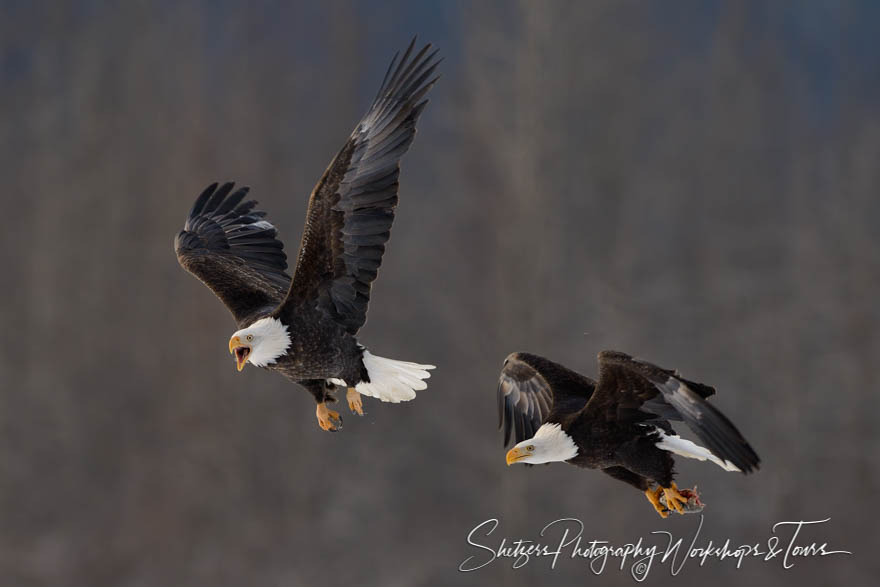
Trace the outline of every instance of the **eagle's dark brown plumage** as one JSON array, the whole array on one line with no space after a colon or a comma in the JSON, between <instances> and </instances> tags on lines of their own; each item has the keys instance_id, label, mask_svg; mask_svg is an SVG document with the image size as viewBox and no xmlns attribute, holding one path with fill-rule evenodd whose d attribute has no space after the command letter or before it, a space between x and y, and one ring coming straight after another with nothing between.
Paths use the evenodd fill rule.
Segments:
<instances>
[{"instance_id":1,"label":"eagle's dark brown plumage","mask_svg":"<svg viewBox=\"0 0 880 587\"><path fill-rule=\"evenodd\" d=\"M414 54L415 38L399 61L396 55L387 71L376 98L312 191L294 277L288 277L286 256L274 226L265 219L265 213L255 210L256 201L244 201L247 187L232 192L233 184L211 185L199 196L174 244L180 264L210 288L231 311L240 329L258 328L258 332L238 332L249 341L263 334L288 351L283 355L267 357L263 364L306 386L319 404L319 422L326 430L338 427L320 415L329 413L337 423L339 415L322 407L335 385L347 385L351 408L360 413L359 392L388 401L409 400L428 375L423 366L371 356L354 337L365 322L372 283L376 278L390 233L398 198L399 162L413 141L416 123L428 101L424 98L438 78L433 74L439 62L428 45ZM259 353L234 336L230 343L230 351L247 347L236 358L255 362ZM371 364L374 375L385 379L371 381Z\"/></svg>"},{"instance_id":2,"label":"eagle's dark brown plumage","mask_svg":"<svg viewBox=\"0 0 880 587\"><path fill-rule=\"evenodd\" d=\"M250 324L259 316L273 309L282 302L290 286L290 277L286 274L287 264L282 242L276 238L276 229L264 219L265 212L255 210L256 200L243 201L250 188L244 187L232 193L233 183L227 183L220 187L216 183L207 187L197 199L187 218L184 228L175 238L175 247L179 262L185 269L197 277L214 292L227 307L240 327Z\"/></svg>"},{"instance_id":3,"label":"eagle's dark brown plumage","mask_svg":"<svg viewBox=\"0 0 880 587\"><path fill-rule=\"evenodd\" d=\"M599 371L598 382L542 357L526 353L513 353L506 360L499 379L498 396L499 423L505 446L509 443L512 433L517 446L508 453L508 462L548 462L560 459L578 466L599 469L646 492L659 513L664 513L659 503L660 489L677 510L672 453L715 462L724 468L748 473L758 468L759 457L732 423L719 411L705 400L716 391L711 387L685 379L677 373L615 351L603 351L598 355ZM675 421L683 421L707 447L701 447L676 436L670 424ZM543 461L540 455L546 437L552 437L553 446L545 449L559 455ZM574 445L565 445L569 438Z\"/></svg>"},{"instance_id":4,"label":"eagle's dark brown plumage","mask_svg":"<svg viewBox=\"0 0 880 587\"><path fill-rule=\"evenodd\" d=\"M399 161L414 139L416 122L427 103L424 97L438 79L432 75L439 61L432 63L437 51L428 54L429 44L410 60L411 44L396 70L394 59L387 71L380 90L372 106L315 187L311 196L293 284L281 312L289 312L305 300L317 299L320 305L353 335L365 324L371 286L376 277L390 232L398 199Z\"/></svg>"}]
</instances>

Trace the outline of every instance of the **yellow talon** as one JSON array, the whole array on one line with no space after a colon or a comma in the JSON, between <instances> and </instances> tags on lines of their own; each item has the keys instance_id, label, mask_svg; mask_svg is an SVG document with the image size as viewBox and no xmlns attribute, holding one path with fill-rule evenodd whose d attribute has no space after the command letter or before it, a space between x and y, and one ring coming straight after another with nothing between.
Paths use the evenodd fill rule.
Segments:
<instances>
[{"instance_id":1,"label":"yellow talon","mask_svg":"<svg viewBox=\"0 0 880 587\"><path fill-rule=\"evenodd\" d=\"M649 489L645 491L645 494L650 503L652 504L659 515L663 518L667 518L668 514L666 510L659 500L659 496L661 489L659 486L655 489Z\"/></svg>"},{"instance_id":2,"label":"yellow talon","mask_svg":"<svg viewBox=\"0 0 880 587\"><path fill-rule=\"evenodd\" d=\"M681 504L686 504L688 501L687 497L683 496L678 490L676 484L673 482L669 488L662 488L665 498L668 510L676 509L674 510L683 515L684 511Z\"/></svg>"},{"instance_id":3,"label":"yellow talon","mask_svg":"<svg viewBox=\"0 0 880 587\"><path fill-rule=\"evenodd\" d=\"M361 395L355 388L349 387L346 395L348 404L351 411L356 414L362 416L364 415L363 408L363 403Z\"/></svg>"},{"instance_id":4,"label":"yellow talon","mask_svg":"<svg viewBox=\"0 0 880 587\"><path fill-rule=\"evenodd\" d=\"M316 414L319 426L322 430L334 432L341 428L342 421L338 412L329 409L324 402L318 404L316 410Z\"/></svg>"}]
</instances>

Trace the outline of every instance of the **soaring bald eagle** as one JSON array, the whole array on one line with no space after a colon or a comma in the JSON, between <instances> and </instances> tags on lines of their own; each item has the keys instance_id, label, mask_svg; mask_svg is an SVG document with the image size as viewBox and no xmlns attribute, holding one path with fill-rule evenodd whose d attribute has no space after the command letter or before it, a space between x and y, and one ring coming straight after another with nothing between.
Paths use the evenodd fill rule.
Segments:
<instances>
[{"instance_id":1,"label":"soaring bald eagle","mask_svg":"<svg viewBox=\"0 0 880 587\"><path fill-rule=\"evenodd\" d=\"M598 382L540 356L521 352L508 355L501 372L498 389L499 428L503 428L504 446L508 444L513 430L516 444L506 455L507 464L519 463L536 464L563 461L580 467L597 469L642 491L660 515L665 518L672 509L682 514L692 492L679 491L674 481L673 455L713 462L725 470L748 473L758 468L760 458L731 422L705 400L716 391L711 387L685 379L677 373L615 351L603 351L598 355L599 371ZM700 446L675 434L669 421L683 421L708 448Z\"/></svg>"},{"instance_id":2,"label":"soaring bald eagle","mask_svg":"<svg viewBox=\"0 0 880 587\"><path fill-rule=\"evenodd\" d=\"M210 288L231 312L239 328L228 343L240 372L247 363L275 371L308 389L317 403L316 414L321 429L335 432L341 425L341 415L326 406L336 387L346 387L349 409L363 416L362 395L393 403L414 399L416 390L425 389L431 366L372 356L355 337L365 322L372 281L376 279L398 202L399 162L413 141L416 123L427 103L425 97L438 78L433 74L439 62L428 44L413 56L415 38L399 61L397 54L390 64L375 100L318 182L311 195L294 277L288 277L286 257L274 226L255 207L256 201L245 201L248 187L233 191L233 183L209 185L197 199L174 243L180 265Z\"/></svg>"}]
</instances>

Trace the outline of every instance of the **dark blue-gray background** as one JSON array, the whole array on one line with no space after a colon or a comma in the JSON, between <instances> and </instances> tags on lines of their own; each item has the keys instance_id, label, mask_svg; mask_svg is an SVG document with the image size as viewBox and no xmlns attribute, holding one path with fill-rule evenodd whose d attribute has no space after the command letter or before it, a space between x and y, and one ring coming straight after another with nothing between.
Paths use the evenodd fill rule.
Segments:
<instances>
[{"instance_id":1,"label":"dark blue-gray background","mask_svg":"<svg viewBox=\"0 0 880 587\"><path fill-rule=\"evenodd\" d=\"M674 580L665 566L652 570L651 584L872 584L880 572L874 499L880 490L877 376L880 276L880 53L877 2L524 2L468 3L18 2L0 1L0 162L3 256L0 422L0 574L7 585L438 585L633 584L614 567L595 578L581 561L535 562L514 573L508 560L468 575L455 570L474 550L464 542L470 528L490 517L502 519L494 537L535 537L545 523L561 517L580 517L590 538L626 543L663 528L689 540L698 518L659 519L641 494L600 474L562 466L506 468L495 423L495 381L503 358L514 349L537 352L594 375L596 352L607 347L631 352L718 387L715 403L736 422L764 459L762 471L748 478L693 461L679 465L681 485L698 484L707 503L704 539L765 543L775 521L832 519L803 537L855 555L803 560L784 572L779 561L691 564ZM233 180L250 185L295 255L310 189L367 106L393 53L415 35L436 44L447 58L403 170L397 221L361 338L378 355L438 364L429 386L413 403L394 406L367 401L365 419L347 416L343 432L331 436L317 429L312 399L283 379L250 367L238 375L225 347L234 326L220 302L176 265L171 242L195 196L211 181Z\"/></svg>"}]
</instances>

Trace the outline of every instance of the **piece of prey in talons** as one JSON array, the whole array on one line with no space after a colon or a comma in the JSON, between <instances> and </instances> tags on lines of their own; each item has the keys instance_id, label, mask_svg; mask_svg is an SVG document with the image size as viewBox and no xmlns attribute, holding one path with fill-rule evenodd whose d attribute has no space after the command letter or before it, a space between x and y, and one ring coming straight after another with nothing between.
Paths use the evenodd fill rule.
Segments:
<instances>
[{"instance_id":1,"label":"piece of prey in talons","mask_svg":"<svg viewBox=\"0 0 880 587\"><path fill-rule=\"evenodd\" d=\"M696 486L692 489L685 489L679 490L674 482L669 488L664 488L660 486L645 491L645 495L654 507L657 512L662 518L666 518L669 512L674 510L680 514L700 513L705 507L701 501ZM668 506L671 502L672 507Z\"/></svg>"}]
</instances>

